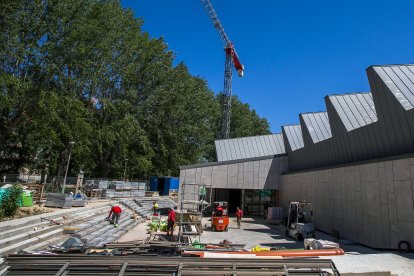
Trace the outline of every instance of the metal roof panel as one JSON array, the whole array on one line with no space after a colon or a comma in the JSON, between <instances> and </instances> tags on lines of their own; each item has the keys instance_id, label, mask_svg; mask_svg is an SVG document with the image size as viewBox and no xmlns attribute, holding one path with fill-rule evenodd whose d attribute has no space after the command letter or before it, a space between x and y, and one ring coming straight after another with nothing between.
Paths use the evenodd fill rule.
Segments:
<instances>
[{"instance_id":1,"label":"metal roof panel","mask_svg":"<svg viewBox=\"0 0 414 276\"><path fill-rule=\"evenodd\" d=\"M398 100L405 110L409 110L414 108L414 103L412 98L414 93L414 85L409 83L405 84L401 79L403 72L397 68L406 67L409 71L413 72L413 65L406 66L400 65L396 65L394 66L375 66L374 70L383 81L397 100ZM409 77L412 81L411 76L410 74ZM404 70L408 72L405 68Z\"/></svg>"},{"instance_id":2,"label":"metal roof panel","mask_svg":"<svg viewBox=\"0 0 414 276\"><path fill-rule=\"evenodd\" d=\"M345 127L347 131L351 131L355 129L359 128L377 121L378 119L376 113L372 95L371 93L352 93L354 94L333 95L328 97L335 109Z\"/></svg>"},{"instance_id":3,"label":"metal roof panel","mask_svg":"<svg viewBox=\"0 0 414 276\"><path fill-rule=\"evenodd\" d=\"M283 139L282 134L271 134L273 135L268 135L248 137L230 139L220 140L215 141L217 156L219 162L233 160L252 158L274 155L285 154L283 143Z\"/></svg>"},{"instance_id":4,"label":"metal roof panel","mask_svg":"<svg viewBox=\"0 0 414 276\"><path fill-rule=\"evenodd\" d=\"M300 125L290 125L286 126L283 126L283 128L286 134L291 150L294 151L303 147L304 146L302 133Z\"/></svg>"},{"instance_id":5,"label":"metal roof panel","mask_svg":"<svg viewBox=\"0 0 414 276\"><path fill-rule=\"evenodd\" d=\"M314 143L318 143L318 142L331 138L332 136L328 117L327 112L316 112L312 113L307 113L301 114L302 117L305 123L305 126L309 133Z\"/></svg>"}]
</instances>

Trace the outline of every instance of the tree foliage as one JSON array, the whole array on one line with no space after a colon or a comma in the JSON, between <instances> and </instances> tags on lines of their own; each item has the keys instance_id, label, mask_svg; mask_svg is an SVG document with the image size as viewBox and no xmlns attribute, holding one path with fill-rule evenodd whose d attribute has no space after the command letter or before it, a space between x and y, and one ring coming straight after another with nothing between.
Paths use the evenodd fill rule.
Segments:
<instances>
[{"instance_id":1,"label":"tree foliage","mask_svg":"<svg viewBox=\"0 0 414 276\"><path fill-rule=\"evenodd\" d=\"M6 189L4 195L3 193L2 199L0 202L0 219L4 218L5 217L12 217L16 213L19 208L19 204L21 200L22 195L22 191L23 191L20 185L16 184Z\"/></svg>"},{"instance_id":2,"label":"tree foliage","mask_svg":"<svg viewBox=\"0 0 414 276\"><path fill-rule=\"evenodd\" d=\"M174 56L162 39L151 38L149 34L142 31L143 20L135 18L132 11L122 7L119 1L111 0L18 0L2 0L0 4L0 170L10 172L25 168L45 174L62 176L70 148L70 141L77 142L73 148L70 174L75 174L81 169L90 177L121 177L128 158L128 177L137 177L154 174L163 175L177 175L179 165L215 160L213 141L220 136L220 94L215 96L203 79L191 75L184 64L173 65ZM269 133L269 127L266 119L261 118L245 104L233 98L232 137L246 136Z\"/></svg>"}]
</instances>

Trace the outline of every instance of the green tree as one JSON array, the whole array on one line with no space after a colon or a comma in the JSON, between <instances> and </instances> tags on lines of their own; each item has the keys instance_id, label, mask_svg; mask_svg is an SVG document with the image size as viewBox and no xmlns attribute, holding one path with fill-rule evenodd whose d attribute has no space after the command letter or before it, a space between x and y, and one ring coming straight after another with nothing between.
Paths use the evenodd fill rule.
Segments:
<instances>
[{"instance_id":1,"label":"green tree","mask_svg":"<svg viewBox=\"0 0 414 276\"><path fill-rule=\"evenodd\" d=\"M123 176L126 158L128 160L127 177L155 175L177 175L180 165L215 160L214 140L219 138L221 113L220 94L216 96L209 89L205 80L191 75L183 63L173 66L174 56L162 39L155 39L141 29L144 20L135 18L132 11L123 8L119 1L113 0L20 0L16 1L6 0L0 2L0 171L15 172L23 168L49 175L63 176L70 148L69 142L74 141L69 175L76 175L81 168L87 176L119 178ZM231 137L265 134L269 132L267 120L261 118L248 106L234 97L232 112Z\"/></svg>"}]
</instances>

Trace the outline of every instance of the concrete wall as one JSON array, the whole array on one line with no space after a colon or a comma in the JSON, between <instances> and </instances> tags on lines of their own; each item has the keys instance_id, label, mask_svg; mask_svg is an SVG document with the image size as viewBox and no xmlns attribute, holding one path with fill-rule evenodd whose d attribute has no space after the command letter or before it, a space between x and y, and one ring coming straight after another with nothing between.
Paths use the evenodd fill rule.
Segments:
<instances>
[{"instance_id":1,"label":"concrete wall","mask_svg":"<svg viewBox=\"0 0 414 276\"><path fill-rule=\"evenodd\" d=\"M287 171L287 156L279 157L243 162L219 165L208 166L202 166L180 170L180 185L183 183L200 183L208 185L213 185L213 188L242 189L268 189L275 190L279 188L279 178L280 174Z\"/></svg>"},{"instance_id":2,"label":"concrete wall","mask_svg":"<svg viewBox=\"0 0 414 276\"><path fill-rule=\"evenodd\" d=\"M211 166L207 164L181 169L180 174L180 190L183 183L192 183L212 185L212 188L237 189L264 189L275 190L279 189L280 175L288 170L287 158L285 155L280 157L268 158L264 159L234 163L224 164L217 163ZM195 199L191 194L196 192L190 185L185 188L186 199Z\"/></svg>"},{"instance_id":3,"label":"concrete wall","mask_svg":"<svg viewBox=\"0 0 414 276\"><path fill-rule=\"evenodd\" d=\"M286 174L281 177L280 192L280 201L285 209L290 201L307 200L313 202L314 215L318 229L330 233L334 230L339 231L340 236L375 248L397 248L398 242L402 240L408 241L414 246L414 158L404 158L390 161L376 162L358 165L298 173Z\"/></svg>"}]
</instances>

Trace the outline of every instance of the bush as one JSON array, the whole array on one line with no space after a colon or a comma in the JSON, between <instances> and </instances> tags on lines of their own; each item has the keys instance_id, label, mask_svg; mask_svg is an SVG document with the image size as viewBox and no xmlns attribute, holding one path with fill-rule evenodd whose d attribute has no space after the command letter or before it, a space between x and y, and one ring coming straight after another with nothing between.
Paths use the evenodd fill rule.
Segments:
<instances>
[{"instance_id":1,"label":"bush","mask_svg":"<svg viewBox=\"0 0 414 276\"><path fill-rule=\"evenodd\" d=\"M22 189L20 185L16 184L11 187L7 188L3 199L1 203L0 210L0 218L13 216L17 211L19 208L19 203L21 199L22 191Z\"/></svg>"}]
</instances>

